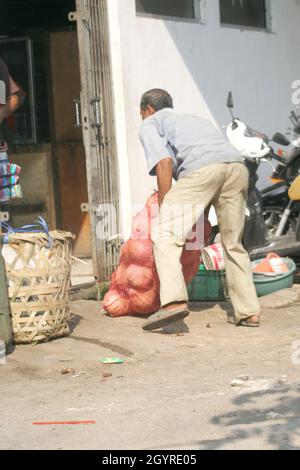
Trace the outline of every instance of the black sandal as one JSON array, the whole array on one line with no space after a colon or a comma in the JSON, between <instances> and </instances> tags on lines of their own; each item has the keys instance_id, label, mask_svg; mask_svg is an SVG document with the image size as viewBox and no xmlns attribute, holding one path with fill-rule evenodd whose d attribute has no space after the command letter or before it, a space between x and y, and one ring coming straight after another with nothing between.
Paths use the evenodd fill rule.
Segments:
<instances>
[{"instance_id":1,"label":"black sandal","mask_svg":"<svg viewBox=\"0 0 300 470\"><path fill-rule=\"evenodd\" d=\"M152 315L144 325L143 328L144 331L151 331L162 328L166 327L170 324L183 319L187 317L190 313L188 309L182 307L177 309L171 310L166 310L162 309Z\"/></svg>"}]
</instances>

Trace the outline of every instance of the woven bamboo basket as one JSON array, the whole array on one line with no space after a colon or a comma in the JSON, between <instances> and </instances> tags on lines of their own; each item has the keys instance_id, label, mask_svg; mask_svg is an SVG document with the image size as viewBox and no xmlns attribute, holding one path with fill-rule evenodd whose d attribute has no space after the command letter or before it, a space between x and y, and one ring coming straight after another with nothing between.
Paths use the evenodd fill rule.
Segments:
<instances>
[{"instance_id":1,"label":"woven bamboo basket","mask_svg":"<svg viewBox=\"0 0 300 470\"><path fill-rule=\"evenodd\" d=\"M16 344L25 343L40 342L64 336L69 334L68 321L70 317L70 289L72 246L71 240L75 237L69 232L53 231L49 233L53 243L49 248L49 237L44 233L21 233L10 235L9 247L10 253L10 259L5 261L8 281L8 288L13 322L14 340Z\"/></svg>"}]
</instances>

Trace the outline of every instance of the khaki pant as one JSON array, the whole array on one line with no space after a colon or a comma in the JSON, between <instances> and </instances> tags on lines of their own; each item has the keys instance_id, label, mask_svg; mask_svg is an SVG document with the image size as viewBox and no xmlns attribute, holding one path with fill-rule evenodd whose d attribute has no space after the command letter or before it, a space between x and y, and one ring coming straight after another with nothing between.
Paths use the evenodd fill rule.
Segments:
<instances>
[{"instance_id":1,"label":"khaki pant","mask_svg":"<svg viewBox=\"0 0 300 470\"><path fill-rule=\"evenodd\" d=\"M201 216L204 210L212 203L216 209L225 256L227 279L229 293L234 309L236 322L253 315L259 315L260 309L253 281L250 261L249 257L242 244L242 238L244 227L249 175L245 166L240 163L225 163L205 167L182 178L173 186L166 196L161 208L159 222L159 236L154 236L152 231L155 259L161 286L160 291L161 304L165 307L168 303L187 301L188 297L180 260L185 241L192 227ZM184 207L184 210L172 213L172 223L170 224L169 212L170 207ZM182 226L181 234L178 230L178 226Z\"/></svg>"}]
</instances>

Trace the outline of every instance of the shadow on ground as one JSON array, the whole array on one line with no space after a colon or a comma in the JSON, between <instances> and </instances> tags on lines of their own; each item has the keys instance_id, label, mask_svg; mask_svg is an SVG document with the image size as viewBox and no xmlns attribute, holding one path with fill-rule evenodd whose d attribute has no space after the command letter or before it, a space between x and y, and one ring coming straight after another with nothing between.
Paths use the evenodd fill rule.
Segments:
<instances>
[{"instance_id":1,"label":"shadow on ground","mask_svg":"<svg viewBox=\"0 0 300 470\"><path fill-rule=\"evenodd\" d=\"M231 412L221 415L214 416L211 423L229 430L224 438L204 441L199 441L200 449L215 450L231 446L236 448L245 441L259 438L259 440L278 450L300 449L300 383L295 387L284 386L279 382L269 389L241 394L233 400L233 408Z\"/></svg>"},{"instance_id":2,"label":"shadow on ground","mask_svg":"<svg viewBox=\"0 0 300 470\"><path fill-rule=\"evenodd\" d=\"M69 319L68 324L70 330L70 334L72 334L76 328L80 323L82 319L82 317L80 315L72 314L71 318Z\"/></svg>"},{"instance_id":3,"label":"shadow on ground","mask_svg":"<svg viewBox=\"0 0 300 470\"><path fill-rule=\"evenodd\" d=\"M234 312L231 302L229 300L228 302L224 301L225 302L194 302L189 304L189 308L191 312L196 312L198 313L210 311L210 310L215 313L216 306L218 308L226 314L228 322L233 323L235 323Z\"/></svg>"}]
</instances>

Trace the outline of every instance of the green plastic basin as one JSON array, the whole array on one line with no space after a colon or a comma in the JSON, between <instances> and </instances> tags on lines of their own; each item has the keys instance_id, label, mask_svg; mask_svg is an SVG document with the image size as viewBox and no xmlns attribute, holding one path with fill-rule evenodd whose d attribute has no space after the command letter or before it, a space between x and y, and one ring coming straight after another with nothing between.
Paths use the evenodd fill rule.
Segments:
<instances>
[{"instance_id":1,"label":"green plastic basin","mask_svg":"<svg viewBox=\"0 0 300 470\"><path fill-rule=\"evenodd\" d=\"M294 274L296 270L296 266L293 260L286 258L285 260L289 268L289 272L285 274L278 276L271 276L260 274L254 274L253 277L257 293L259 297L265 296L284 289L291 288L294 283ZM253 268L263 260L258 260L251 263Z\"/></svg>"},{"instance_id":2,"label":"green plastic basin","mask_svg":"<svg viewBox=\"0 0 300 470\"><path fill-rule=\"evenodd\" d=\"M225 280L226 278L225 271L210 271L208 270L204 271L199 269L198 273L191 283L187 288L188 292L189 299L191 302L208 301L222 301L226 300Z\"/></svg>"},{"instance_id":3,"label":"green plastic basin","mask_svg":"<svg viewBox=\"0 0 300 470\"><path fill-rule=\"evenodd\" d=\"M226 287L226 271L215 271L203 270L199 268L199 270L196 276L187 288L190 302L211 301L225 301L228 297ZM293 260L286 258L285 260L289 268L289 272L279 276L274 276L259 274L254 274L253 277L254 283L258 297L265 296L284 289L291 288L294 283L294 274L296 270L296 266ZM263 260L258 260L252 263L253 268Z\"/></svg>"}]
</instances>

